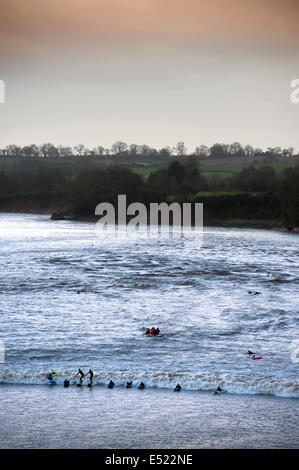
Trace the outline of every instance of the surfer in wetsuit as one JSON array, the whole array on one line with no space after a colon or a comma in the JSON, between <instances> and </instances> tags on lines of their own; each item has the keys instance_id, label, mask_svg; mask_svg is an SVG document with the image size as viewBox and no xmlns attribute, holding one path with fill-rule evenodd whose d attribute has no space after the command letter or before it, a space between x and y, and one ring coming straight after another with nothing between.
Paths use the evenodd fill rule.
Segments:
<instances>
[{"instance_id":1,"label":"surfer in wetsuit","mask_svg":"<svg viewBox=\"0 0 299 470\"><path fill-rule=\"evenodd\" d=\"M53 369L47 376L47 378L49 381L53 381L54 377L52 376L56 373L55 372Z\"/></svg>"},{"instance_id":2,"label":"surfer in wetsuit","mask_svg":"<svg viewBox=\"0 0 299 470\"><path fill-rule=\"evenodd\" d=\"M90 369L86 375L86 377L89 373L90 377L90 384L92 384L94 374L92 370Z\"/></svg>"},{"instance_id":3,"label":"surfer in wetsuit","mask_svg":"<svg viewBox=\"0 0 299 470\"><path fill-rule=\"evenodd\" d=\"M85 375L79 367L78 373L74 376L77 377L80 373L80 384L82 384L83 379L85 376Z\"/></svg>"}]
</instances>

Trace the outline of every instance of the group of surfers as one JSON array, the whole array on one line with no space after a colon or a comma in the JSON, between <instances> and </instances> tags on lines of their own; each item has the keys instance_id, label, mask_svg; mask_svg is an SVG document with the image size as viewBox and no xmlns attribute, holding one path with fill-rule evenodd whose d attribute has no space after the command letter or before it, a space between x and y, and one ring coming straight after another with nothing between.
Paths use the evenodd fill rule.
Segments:
<instances>
[{"instance_id":1,"label":"group of surfers","mask_svg":"<svg viewBox=\"0 0 299 470\"><path fill-rule=\"evenodd\" d=\"M75 377L80 376L78 385L82 385L83 381L83 378L88 376L89 374L89 381L88 386L92 387L91 386L93 381L94 372L90 369L85 375L83 372L80 368L75 376ZM55 384L56 383L54 379L57 376L61 374L57 373L53 370L47 375L48 382L51 383ZM64 386L67 387L68 387L70 383L68 379L65 379L64 382Z\"/></svg>"},{"instance_id":2,"label":"group of surfers","mask_svg":"<svg viewBox=\"0 0 299 470\"><path fill-rule=\"evenodd\" d=\"M86 385L91 388L93 380L94 372L90 369L85 375L83 372L79 367L77 374L76 373L75 377L80 376L79 381L79 383L77 383L77 386L81 386L83 382L83 378L88 376L89 374L89 383ZM60 374L52 370L48 375L47 373L47 378L49 382L55 384L54 378ZM175 387L173 391L177 392L181 391L182 386L178 383ZM111 380L110 380L107 386L110 389L114 387L115 383ZM139 390L143 390L145 388L145 384L141 381L138 387ZM68 387L70 385L70 381L66 378L64 381L64 387ZM131 388L132 386L132 381L128 381L126 384L126 388ZM214 392L214 394L218 394L218 393L223 391L219 386L218 387Z\"/></svg>"},{"instance_id":3,"label":"group of surfers","mask_svg":"<svg viewBox=\"0 0 299 470\"><path fill-rule=\"evenodd\" d=\"M79 368L77 373L75 377L79 376L79 383L76 385L81 386L83 382L83 379L89 375L89 382L86 386L90 387L92 386L94 374L90 368L86 374ZM47 378L49 383L56 384L55 380L54 380L56 376L60 375L60 373L56 373L53 369L51 372L47 374ZM145 335L159 335L160 331L159 328L154 328L154 327L146 330ZM261 359L261 356L256 356L252 351L248 350L248 355L252 357L252 359ZM68 387L70 385L70 381L66 378L64 381L64 387ZM107 384L108 388L113 388L115 384L112 380ZM181 390L180 384L177 384L173 391L177 392ZM139 390L145 388L145 383L141 382L138 387ZM217 394L224 391L218 386L214 393ZM132 382L126 382L126 388L132 388Z\"/></svg>"}]
</instances>

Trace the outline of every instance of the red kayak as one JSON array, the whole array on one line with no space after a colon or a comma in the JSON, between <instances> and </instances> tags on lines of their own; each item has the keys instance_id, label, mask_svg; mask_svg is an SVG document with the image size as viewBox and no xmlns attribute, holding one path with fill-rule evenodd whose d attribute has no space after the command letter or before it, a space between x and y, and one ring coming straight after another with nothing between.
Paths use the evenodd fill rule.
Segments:
<instances>
[{"instance_id":1,"label":"red kayak","mask_svg":"<svg viewBox=\"0 0 299 470\"><path fill-rule=\"evenodd\" d=\"M254 360L262 359L262 356L255 356L257 357L252 357L253 361Z\"/></svg>"}]
</instances>

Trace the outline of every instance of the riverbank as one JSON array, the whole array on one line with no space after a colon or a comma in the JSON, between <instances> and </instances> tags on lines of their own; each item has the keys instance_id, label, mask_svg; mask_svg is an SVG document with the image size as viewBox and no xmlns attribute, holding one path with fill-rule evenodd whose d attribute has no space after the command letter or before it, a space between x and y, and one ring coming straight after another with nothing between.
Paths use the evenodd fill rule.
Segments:
<instances>
[{"instance_id":1,"label":"riverbank","mask_svg":"<svg viewBox=\"0 0 299 470\"><path fill-rule=\"evenodd\" d=\"M61 386L9 385L0 385L1 399L0 405L1 423L0 448L30 448L39 449L60 448L149 449L161 448L176 449L227 449L256 448L275 449L298 448L298 400L263 396L235 395L226 394L214 395L210 392L202 392L182 391L176 394L169 390L147 389L141 390L119 387L109 390L103 386L95 386L91 389L85 387L79 388L72 386L66 389Z\"/></svg>"},{"instance_id":2,"label":"riverbank","mask_svg":"<svg viewBox=\"0 0 299 470\"><path fill-rule=\"evenodd\" d=\"M83 214L74 214L73 209L63 199L53 198L49 201L49 195L37 195L34 196L2 198L0 201L0 213L16 213L49 215L54 220L70 220L86 222L96 222L99 218L93 215ZM208 201L204 201L204 225L208 227L218 227L218 226L234 228L246 228L269 229L292 231L298 233L299 227L286 227L282 221L275 219L271 220L267 219L232 217L220 217L215 216L207 209ZM212 199L214 204L215 198Z\"/></svg>"}]
</instances>

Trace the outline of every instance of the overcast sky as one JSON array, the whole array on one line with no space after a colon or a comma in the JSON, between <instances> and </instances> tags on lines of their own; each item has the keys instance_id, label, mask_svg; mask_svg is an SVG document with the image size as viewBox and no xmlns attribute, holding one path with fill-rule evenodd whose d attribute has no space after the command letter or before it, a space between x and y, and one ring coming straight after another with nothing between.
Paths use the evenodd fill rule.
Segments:
<instances>
[{"instance_id":1,"label":"overcast sky","mask_svg":"<svg viewBox=\"0 0 299 470\"><path fill-rule=\"evenodd\" d=\"M200 144L211 145L216 142L230 143L236 141L265 149L269 146L295 147L299 151L299 104L293 104L290 99L292 79L299 78L299 0L25 0L0 0L0 79L4 80L6 88L6 103L0 105L0 147L13 143L23 145L48 142L71 146L81 143L91 147L101 145L108 148L118 139L128 143L147 144L158 148L184 141L189 150Z\"/></svg>"}]
</instances>

